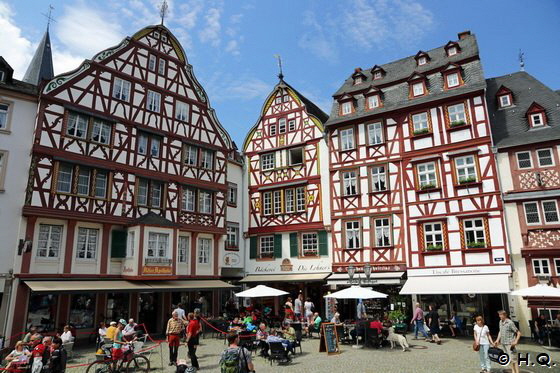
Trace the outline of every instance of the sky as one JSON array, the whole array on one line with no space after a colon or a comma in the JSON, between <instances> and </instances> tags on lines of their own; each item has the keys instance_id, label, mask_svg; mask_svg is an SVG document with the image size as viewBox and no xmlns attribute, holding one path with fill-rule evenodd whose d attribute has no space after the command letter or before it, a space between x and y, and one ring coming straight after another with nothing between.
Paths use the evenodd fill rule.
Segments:
<instances>
[{"instance_id":1,"label":"sky","mask_svg":"<svg viewBox=\"0 0 560 373\"><path fill-rule=\"evenodd\" d=\"M560 75L557 70L560 59L560 1L552 0L529 1L509 0L430 1L404 0L168 0L169 8L165 24L183 45L195 75L207 92L211 106L216 109L218 118L240 148L248 131L258 120L264 101L278 81L277 53L282 58L285 80L329 114L333 94L357 66L366 69L443 45L450 40L456 40L458 32L469 30L477 36L485 77L501 76L519 70L519 49L524 52L526 71L556 90L560 89ZM54 7L51 34L55 75L74 69L85 59L92 58L97 52L112 46L146 26L160 22L159 7L161 0L50 0L0 0L0 53L14 68L15 77L21 79L46 28L49 2Z\"/></svg>"}]
</instances>

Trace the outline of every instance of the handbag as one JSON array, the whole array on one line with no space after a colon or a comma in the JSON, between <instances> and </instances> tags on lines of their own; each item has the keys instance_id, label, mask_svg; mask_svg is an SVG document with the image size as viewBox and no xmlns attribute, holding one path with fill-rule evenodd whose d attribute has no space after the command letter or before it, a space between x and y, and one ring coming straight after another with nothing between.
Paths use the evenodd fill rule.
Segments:
<instances>
[{"instance_id":1,"label":"handbag","mask_svg":"<svg viewBox=\"0 0 560 373\"><path fill-rule=\"evenodd\" d=\"M507 354L501 349L497 347L490 347L488 351L488 356L491 361L498 363L500 362L500 356Z\"/></svg>"},{"instance_id":2,"label":"handbag","mask_svg":"<svg viewBox=\"0 0 560 373\"><path fill-rule=\"evenodd\" d=\"M480 341L482 333L484 330L484 326L479 334L478 338L478 342L473 342L473 350L475 351L479 351L480 349Z\"/></svg>"}]
</instances>

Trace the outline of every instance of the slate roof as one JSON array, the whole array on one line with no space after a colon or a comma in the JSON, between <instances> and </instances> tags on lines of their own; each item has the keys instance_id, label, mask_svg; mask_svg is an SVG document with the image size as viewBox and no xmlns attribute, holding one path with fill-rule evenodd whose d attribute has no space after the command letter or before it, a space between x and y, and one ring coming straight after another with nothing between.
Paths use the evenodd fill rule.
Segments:
<instances>
[{"instance_id":1,"label":"slate roof","mask_svg":"<svg viewBox=\"0 0 560 373\"><path fill-rule=\"evenodd\" d=\"M139 225L159 226L162 227L177 227L177 224L167 219L162 216L150 211L146 214L135 220L130 226Z\"/></svg>"},{"instance_id":2,"label":"slate roof","mask_svg":"<svg viewBox=\"0 0 560 373\"><path fill-rule=\"evenodd\" d=\"M494 144L500 149L515 146L543 142L553 140L560 140L560 95L526 72L518 72L504 76L487 79L487 91L486 96ZM547 125L540 128L531 128L526 117L526 112L534 102L544 107L547 118ZM502 85L512 91L513 97L513 106L505 108L499 108L496 94Z\"/></svg>"},{"instance_id":3,"label":"slate roof","mask_svg":"<svg viewBox=\"0 0 560 373\"><path fill-rule=\"evenodd\" d=\"M316 105L311 101L282 79L277 86L278 87L286 86L295 92L298 97L303 103L306 107L307 112L312 115L316 117L324 124L329 118L329 116ZM276 91L276 86L275 89Z\"/></svg>"},{"instance_id":4,"label":"slate roof","mask_svg":"<svg viewBox=\"0 0 560 373\"><path fill-rule=\"evenodd\" d=\"M351 75L333 95L335 99L331 111L330 119L326 122L326 127L353 119L372 115L436 100L484 89L486 84L481 64L478 57L479 53L478 44L474 35L468 34L463 39L456 41L460 49L460 53L448 57L444 46L425 51L431 59L426 65L418 66L414 55L396 61L381 65L377 65L385 71L385 75L382 79L373 80L370 68L362 70L366 77L362 84L354 85ZM460 62L467 59L468 62L460 64L462 71L462 75L465 85L451 90L443 90L443 77L441 72L448 64ZM415 72L427 75L428 81L427 86L429 94L420 98L408 99L409 89L406 80ZM382 94L383 107L372 111L365 111L365 100L361 94L367 92L372 86L381 90ZM339 103L335 100L345 94L353 95L358 100L355 112L349 115L339 116Z\"/></svg>"},{"instance_id":5,"label":"slate roof","mask_svg":"<svg viewBox=\"0 0 560 373\"><path fill-rule=\"evenodd\" d=\"M0 55L0 71L4 71L6 75L4 81L0 81L0 89L3 89L13 91L30 95L36 96L38 95L38 91L36 86L32 84L26 83L12 78L13 70L9 63Z\"/></svg>"},{"instance_id":6,"label":"slate roof","mask_svg":"<svg viewBox=\"0 0 560 373\"><path fill-rule=\"evenodd\" d=\"M39 44L22 81L32 84L37 85L43 80L51 80L54 76L52 55L50 38L48 28Z\"/></svg>"}]
</instances>

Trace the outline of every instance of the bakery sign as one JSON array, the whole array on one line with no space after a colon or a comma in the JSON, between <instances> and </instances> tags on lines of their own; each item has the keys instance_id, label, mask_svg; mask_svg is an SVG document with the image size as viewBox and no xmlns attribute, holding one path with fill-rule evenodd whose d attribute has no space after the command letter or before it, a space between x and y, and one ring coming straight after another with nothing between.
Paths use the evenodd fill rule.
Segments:
<instances>
[{"instance_id":1,"label":"bakery sign","mask_svg":"<svg viewBox=\"0 0 560 373\"><path fill-rule=\"evenodd\" d=\"M147 275L171 275L172 273L172 267L170 266L143 266L143 269L142 274Z\"/></svg>"},{"instance_id":2,"label":"bakery sign","mask_svg":"<svg viewBox=\"0 0 560 373\"><path fill-rule=\"evenodd\" d=\"M224 255L223 260L223 265L227 267L235 267L239 265L241 260L239 254L235 253L228 253Z\"/></svg>"}]
</instances>

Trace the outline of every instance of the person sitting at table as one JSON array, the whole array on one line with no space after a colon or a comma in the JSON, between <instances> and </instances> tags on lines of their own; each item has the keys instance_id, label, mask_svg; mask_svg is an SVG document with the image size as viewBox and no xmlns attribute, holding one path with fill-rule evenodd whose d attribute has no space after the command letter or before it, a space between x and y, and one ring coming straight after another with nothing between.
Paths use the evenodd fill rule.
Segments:
<instances>
[{"instance_id":1,"label":"person sitting at table","mask_svg":"<svg viewBox=\"0 0 560 373\"><path fill-rule=\"evenodd\" d=\"M289 347L289 342L285 339L282 338L277 335L277 333L276 329L272 328L268 337L267 338L266 342L268 343L275 342L280 342L286 350L286 357L289 361L288 353L290 352Z\"/></svg>"},{"instance_id":2,"label":"person sitting at table","mask_svg":"<svg viewBox=\"0 0 560 373\"><path fill-rule=\"evenodd\" d=\"M11 367L13 366L26 364L28 361L32 353L25 349L25 345L23 341L18 341L15 346L14 350L10 354L6 356L5 360L9 362L7 366L3 369L9 372Z\"/></svg>"},{"instance_id":3,"label":"person sitting at table","mask_svg":"<svg viewBox=\"0 0 560 373\"><path fill-rule=\"evenodd\" d=\"M357 337L359 336L363 338L364 338L365 335L366 323L365 321L357 321L354 329L350 331L350 335L353 341L353 343L357 343Z\"/></svg>"},{"instance_id":4,"label":"person sitting at table","mask_svg":"<svg viewBox=\"0 0 560 373\"><path fill-rule=\"evenodd\" d=\"M293 354L295 354L296 336L296 332L294 328L292 327L290 322L286 321L284 324L283 333L284 339L288 341L287 350Z\"/></svg>"},{"instance_id":5,"label":"person sitting at table","mask_svg":"<svg viewBox=\"0 0 560 373\"><path fill-rule=\"evenodd\" d=\"M373 321L370 322L370 329L376 329L378 332L378 336L380 336L382 335L383 325L380 320L379 316L376 316Z\"/></svg>"},{"instance_id":6,"label":"person sitting at table","mask_svg":"<svg viewBox=\"0 0 560 373\"><path fill-rule=\"evenodd\" d=\"M546 326L547 322L545 314L541 313L538 319L534 321L535 330L536 336L537 334L538 342L542 345L544 342L544 338L546 331Z\"/></svg>"},{"instance_id":7,"label":"person sitting at table","mask_svg":"<svg viewBox=\"0 0 560 373\"><path fill-rule=\"evenodd\" d=\"M456 337L458 333L462 331L462 320L456 315L456 311L451 313L452 317L449 320L449 328L453 337Z\"/></svg>"},{"instance_id":8,"label":"person sitting at table","mask_svg":"<svg viewBox=\"0 0 560 373\"><path fill-rule=\"evenodd\" d=\"M240 322L239 317L234 317L234 319L230 323L228 331L240 331L243 324L244 323Z\"/></svg>"},{"instance_id":9,"label":"person sitting at table","mask_svg":"<svg viewBox=\"0 0 560 373\"><path fill-rule=\"evenodd\" d=\"M342 324L341 320L340 319L340 314L337 312L336 312L331 319L331 321L329 322L337 324Z\"/></svg>"},{"instance_id":10,"label":"person sitting at table","mask_svg":"<svg viewBox=\"0 0 560 373\"><path fill-rule=\"evenodd\" d=\"M552 322L552 328L556 328L560 329L560 312L558 312L555 319Z\"/></svg>"},{"instance_id":11,"label":"person sitting at table","mask_svg":"<svg viewBox=\"0 0 560 373\"><path fill-rule=\"evenodd\" d=\"M266 330L266 325L265 323L261 323L258 330L256 334L256 339L258 342L258 348L260 348L260 356L264 357L268 357L269 356L268 351L269 348L267 342L266 342L269 335L269 334Z\"/></svg>"},{"instance_id":12,"label":"person sitting at table","mask_svg":"<svg viewBox=\"0 0 560 373\"><path fill-rule=\"evenodd\" d=\"M309 325L308 326L305 330L308 337L311 336L312 331L313 332L320 332L320 327L322 320L318 313L319 312L315 312L312 317L313 322Z\"/></svg>"}]
</instances>

